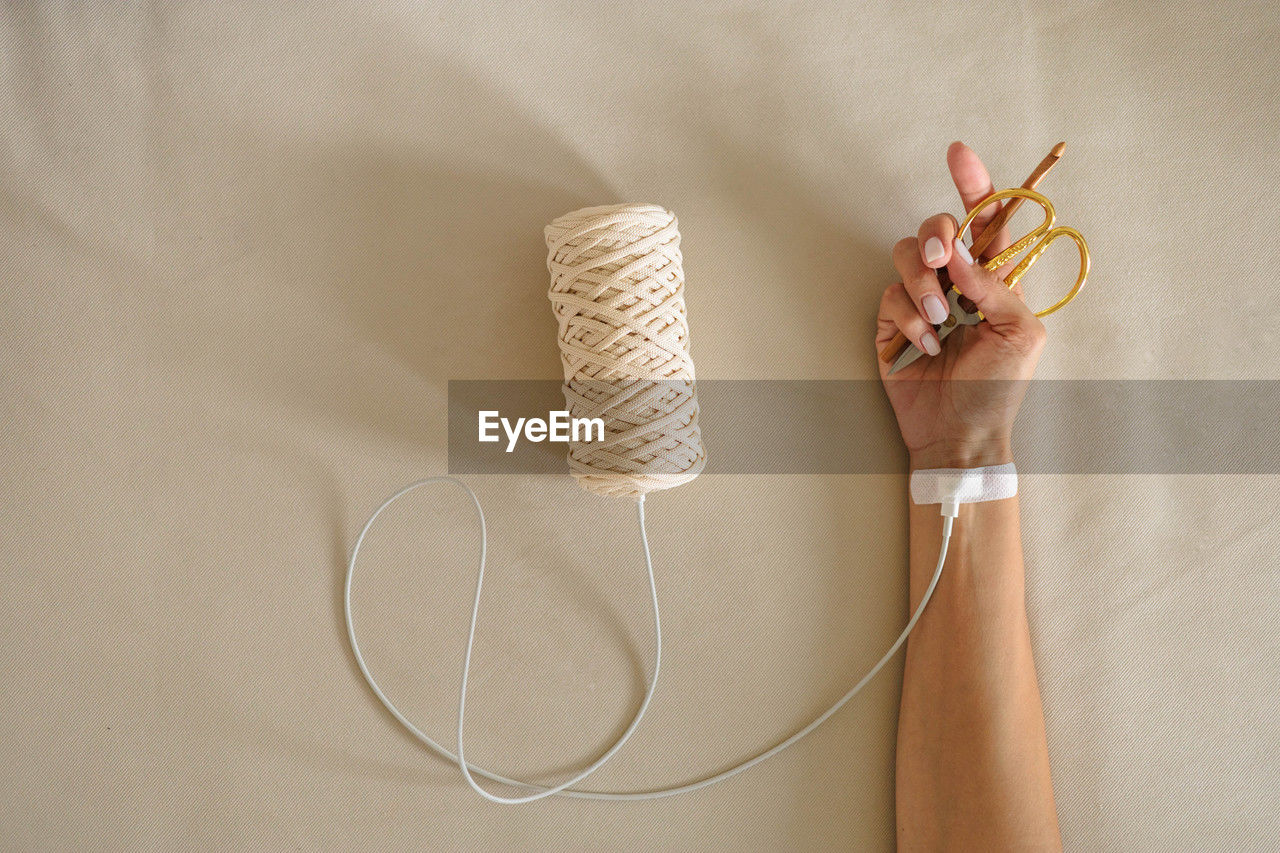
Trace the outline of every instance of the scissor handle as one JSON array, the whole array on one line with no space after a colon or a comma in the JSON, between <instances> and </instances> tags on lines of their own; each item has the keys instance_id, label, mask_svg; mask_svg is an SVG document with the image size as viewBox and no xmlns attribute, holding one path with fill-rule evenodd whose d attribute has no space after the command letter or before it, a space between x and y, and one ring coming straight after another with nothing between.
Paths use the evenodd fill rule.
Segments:
<instances>
[{"instance_id":1,"label":"scissor handle","mask_svg":"<svg viewBox=\"0 0 1280 853\"><path fill-rule=\"evenodd\" d=\"M1019 254L1031 247L1030 251L1010 272L1004 280L1007 287L1014 287L1054 240L1064 236L1071 239L1079 250L1081 262L1080 271L1075 284L1065 296L1049 307L1035 313L1037 317L1047 316L1070 302L1085 284L1090 268L1090 257L1088 247L1082 235L1073 228L1063 226L1053 227L1057 216L1049 199L1036 191L1024 188L1011 188L994 193L981 201L969 212L960 226L958 236L962 237L978 214L988 205L1006 199L1019 197L1035 202L1045 211L1045 218L1042 223L989 260L982 264L986 269L994 271Z\"/></svg>"},{"instance_id":2,"label":"scissor handle","mask_svg":"<svg viewBox=\"0 0 1280 853\"><path fill-rule=\"evenodd\" d=\"M1080 270L1076 281L1068 293L1052 305L1035 313L1035 317L1043 317L1056 311L1074 299L1086 282L1090 269L1091 261L1087 244L1082 235L1073 227L1059 226L1048 231L1040 242L1036 244L1008 275L1006 279L1008 286L1012 287L1048 247L1055 240L1061 237L1067 237L1075 243L1079 251L1080 259Z\"/></svg>"}]
</instances>

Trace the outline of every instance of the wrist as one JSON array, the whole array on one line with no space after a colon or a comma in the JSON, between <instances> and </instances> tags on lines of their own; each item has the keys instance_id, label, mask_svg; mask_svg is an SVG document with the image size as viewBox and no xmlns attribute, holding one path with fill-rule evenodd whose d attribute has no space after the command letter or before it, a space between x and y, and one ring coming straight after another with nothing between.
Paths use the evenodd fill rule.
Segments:
<instances>
[{"instance_id":1,"label":"wrist","mask_svg":"<svg viewBox=\"0 0 1280 853\"><path fill-rule=\"evenodd\" d=\"M950 440L909 450L909 467L911 471L938 468L973 468L1014 462L1011 442L1008 436L996 436L988 438L965 440Z\"/></svg>"}]
</instances>

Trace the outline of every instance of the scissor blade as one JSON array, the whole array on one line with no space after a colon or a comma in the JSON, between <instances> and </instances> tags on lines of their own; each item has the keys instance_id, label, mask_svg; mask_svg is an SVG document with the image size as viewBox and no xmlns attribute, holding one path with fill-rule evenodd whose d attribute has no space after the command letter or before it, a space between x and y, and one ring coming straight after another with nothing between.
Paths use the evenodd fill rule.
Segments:
<instances>
[{"instance_id":1,"label":"scissor blade","mask_svg":"<svg viewBox=\"0 0 1280 853\"><path fill-rule=\"evenodd\" d=\"M949 315L948 320L933 327L940 342L944 341L959 326L977 324L981 319L981 315L974 311L969 311L960 305L961 294L953 288L948 288L948 297ZM924 354L915 344L910 344L900 355L888 372L890 376L920 358Z\"/></svg>"},{"instance_id":2,"label":"scissor blade","mask_svg":"<svg viewBox=\"0 0 1280 853\"><path fill-rule=\"evenodd\" d=\"M924 354L921 350L914 345L909 344L898 357L889 371L887 375L892 375L902 369L914 362Z\"/></svg>"}]
</instances>

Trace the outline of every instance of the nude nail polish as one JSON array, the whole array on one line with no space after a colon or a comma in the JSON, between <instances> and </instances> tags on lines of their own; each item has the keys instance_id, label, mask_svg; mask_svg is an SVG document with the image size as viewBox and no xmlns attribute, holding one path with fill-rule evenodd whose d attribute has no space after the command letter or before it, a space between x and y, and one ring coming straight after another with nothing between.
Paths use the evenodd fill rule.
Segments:
<instances>
[{"instance_id":1,"label":"nude nail polish","mask_svg":"<svg viewBox=\"0 0 1280 853\"><path fill-rule=\"evenodd\" d=\"M954 242L955 250L957 253L966 263L973 264L974 260L971 254L960 238L957 237Z\"/></svg>"},{"instance_id":2,"label":"nude nail polish","mask_svg":"<svg viewBox=\"0 0 1280 853\"><path fill-rule=\"evenodd\" d=\"M932 264L944 257L945 251L942 241L937 237L931 237L926 240L923 248L925 261L928 264Z\"/></svg>"},{"instance_id":3,"label":"nude nail polish","mask_svg":"<svg viewBox=\"0 0 1280 853\"><path fill-rule=\"evenodd\" d=\"M926 332L921 339L921 344L924 352L930 356L937 356L940 352L940 343L934 332Z\"/></svg>"},{"instance_id":4,"label":"nude nail polish","mask_svg":"<svg viewBox=\"0 0 1280 853\"><path fill-rule=\"evenodd\" d=\"M922 302L923 308L927 318L930 322L936 325L944 322L949 315L946 305L942 301L936 294L928 294L923 297Z\"/></svg>"}]
</instances>

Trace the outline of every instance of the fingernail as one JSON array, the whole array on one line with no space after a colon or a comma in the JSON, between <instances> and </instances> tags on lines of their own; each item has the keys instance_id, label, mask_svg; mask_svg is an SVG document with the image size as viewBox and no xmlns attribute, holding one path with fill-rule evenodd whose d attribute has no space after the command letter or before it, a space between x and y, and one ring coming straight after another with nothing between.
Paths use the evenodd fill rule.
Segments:
<instances>
[{"instance_id":1,"label":"fingernail","mask_svg":"<svg viewBox=\"0 0 1280 853\"><path fill-rule=\"evenodd\" d=\"M937 356L940 352L940 343L934 332L927 332L922 335L921 344L924 352L930 356Z\"/></svg>"},{"instance_id":2,"label":"fingernail","mask_svg":"<svg viewBox=\"0 0 1280 853\"><path fill-rule=\"evenodd\" d=\"M968 249L961 240L961 239L957 237L954 242L956 252L965 262L971 265L975 262Z\"/></svg>"},{"instance_id":3,"label":"fingernail","mask_svg":"<svg viewBox=\"0 0 1280 853\"><path fill-rule=\"evenodd\" d=\"M923 297L922 302L925 314L928 320L935 325L944 322L949 315L949 312L940 298L934 294L928 294Z\"/></svg>"},{"instance_id":4,"label":"fingernail","mask_svg":"<svg viewBox=\"0 0 1280 853\"><path fill-rule=\"evenodd\" d=\"M944 257L945 251L942 241L937 237L929 237L924 244L924 259L927 264L932 264Z\"/></svg>"}]
</instances>

